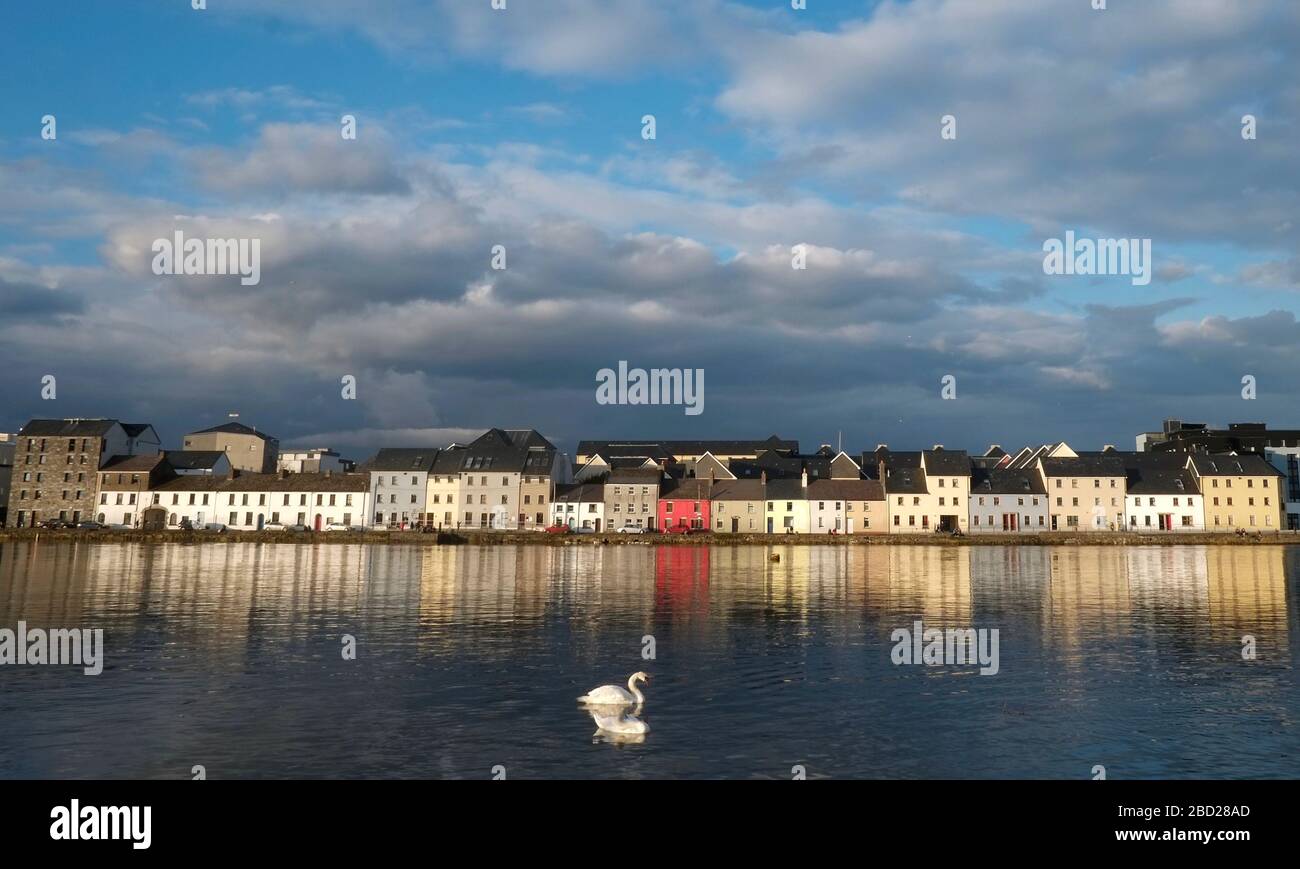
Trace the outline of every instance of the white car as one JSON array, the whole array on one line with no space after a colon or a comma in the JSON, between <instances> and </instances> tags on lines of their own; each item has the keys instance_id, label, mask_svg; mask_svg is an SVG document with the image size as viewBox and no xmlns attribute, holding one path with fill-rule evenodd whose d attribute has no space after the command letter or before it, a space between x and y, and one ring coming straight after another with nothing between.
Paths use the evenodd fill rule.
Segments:
<instances>
[{"instance_id":1,"label":"white car","mask_svg":"<svg viewBox=\"0 0 1300 869\"><path fill-rule=\"evenodd\" d=\"M648 529L640 526L624 526L617 529L616 533L623 534L639 534L648 533Z\"/></svg>"},{"instance_id":2,"label":"white car","mask_svg":"<svg viewBox=\"0 0 1300 869\"><path fill-rule=\"evenodd\" d=\"M336 523L331 521L325 525L324 530L327 532L341 531L345 532L358 531L363 531L363 527L341 523Z\"/></svg>"},{"instance_id":3,"label":"white car","mask_svg":"<svg viewBox=\"0 0 1300 869\"><path fill-rule=\"evenodd\" d=\"M278 522L271 522L264 524L262 530L267 531L281 531L285 530L285 524Z\"/></svg>"}]
</instances>

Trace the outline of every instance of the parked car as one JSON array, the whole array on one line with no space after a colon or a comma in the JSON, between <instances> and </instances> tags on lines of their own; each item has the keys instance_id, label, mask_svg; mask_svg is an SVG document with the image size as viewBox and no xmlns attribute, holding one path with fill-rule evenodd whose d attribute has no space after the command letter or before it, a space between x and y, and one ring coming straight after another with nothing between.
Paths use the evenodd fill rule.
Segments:
<instances>
[{"instance_id":1,"label":"parked car","mask_svg":"<svg viewBox=\"0 0 1300 869\"><path fill-rule=\"evenodd\" d=\"M327 532L336 532L340 531L347 532L354 532L365 531L361 526L351 525L331 521L323 528Z\"/></svg>"},{"instance_id":2,"label":"parked car","mask_svg":"<svg viewBox=\"0 0 1300 869\"><path fill-rule=\"evenodd\" d=\"M121 531L126 531L133 530L133 526L125 523L116 523L107 525L108 530Z\"/></svg>"},{"instance_id":3,"label":"parked car","mask_svg":"<svg viewBox=\"0 0 1300 869\"><path fill-rule=\"evenodd\" d=\"M278 522L271 522L264 524L262 530L267 531L284 531L286 526L282 523Z\"/></svg>"},{"instance_id":4,"label":"parked car","mask_svg":"<svg viewBox=\"0 0 1300 869\"><path fill-rule=\"evenodd\" d=\"M623 534L638 534L649 533L649 529L639 526L624 526L616 529L616 533Z\"/></svg>"},{"instance_id":5,"label":"parked car","mask_svg":"<svg viewBox=\"0 0 1300 869\"><path fill-rule=\"evenodd\" d=\"M579 527L572 530L575 532L579 534L596 534L595 529L591 527Z\"/></svg>"},{"instance_id":6,"label":"parked car","mask_svg":"<svg viewBox=\"0 0 1300 869\"><path fill-rule=\"evenodd\" d=\"M560 524L545 527L545 532L551 534L565 534L570 533L571 529L567 525Z\"/></svg>"},{"instance_id":7,"label":"parked car","mask_svg":"<svg viewBox=\"0 0 1300 869\"><path fill-rule=\"evenodd\" d=\"M688 526L682 525L670 525L665 529L668 534L686 534L690 533L692 529Z\"/></svg>"},{"instance_id":8,"label":"parked car","mask_svg":"<svg viewBox=\"0 0 1300 869\"><path fill-rule=\"evenodd\" d=\"M99 530L105 527L103 524L96 521L82 521L76 525L76 528L82 530Z\"/></svg>"},{"instance_id":9,"label":"parked car","mask_svg":"<svg viewBox=\"0 0 1300 869\"><path fill-rule=\"evenodd\" d=\"M223 533L227 530L227 526L222 523L206 523L203 530L219 533Z\"/></svg>"},{"instance_id":10,"label":"parked car","mask_svg":"<svg viewBox=\"0 0 1300 869\"><path fill-rule=\"evenodd\" d=\"M304 524L295 524L287 526L287 530L294 532L307 532L311 530L310 527Z\"/></svg>"},{"instance_id":11,"label":"parked car","mask_svg":"<svg viewBox=\"0 0 1300 869\"><path fill-rule=\"evenodd\" d=\"M69 528L73 526L65 520L57 519L51 519L40 522L37 527L45 529L54 530Z\"/></svg>"}]
</instances>

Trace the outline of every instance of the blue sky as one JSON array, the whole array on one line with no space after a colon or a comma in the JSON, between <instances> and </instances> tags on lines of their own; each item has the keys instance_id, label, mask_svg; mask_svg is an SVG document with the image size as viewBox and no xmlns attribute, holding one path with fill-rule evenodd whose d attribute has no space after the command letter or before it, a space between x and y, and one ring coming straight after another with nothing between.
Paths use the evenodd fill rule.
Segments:
<instances>
[{"instance_id":1,"label":"blue sky","mask_svg":"<svg viewBox=\"0 0 1300 869\"><path fill-rule=\"evenodd\" d=\"M510 0L504 12L476 0L211 0L204 11L173 2L23 4L9 10L0 41L0 185L0 344L7 359L0 427L14 429L30 416L106 415L153 421L170 441L235 409L289 443L326 443L361 454L381 444L439 442L488 425L535 426L569 447L580 437L786 435L814 444L844 431L851 448L939 443L970 448L1065 437L1086 446L1122 442L1168 415L1219 422L1257 418L1295 426L1298 163L1300 80L1293 71L1300 16L1294 3L1114 0L1100 13L1085 0L808 4L606 0ZM250 289L224 278L155 276L149 269L149 242L176 230L263 235L263 283ZM1081 236L1152 238L1155 277L1144 287L1125 278L1044 276L1041 243L1069 229ZM705 368L706 412L596 405L594 372L623 360L645 367ZM808 270L788 268L793 244L811 246ZM504 273L485 267L495 243L510 251ZM358 376L358 401L339 399L341 375ZM42 374L59 376L59 399L40 400ZM358 117L356 142L337 136L342 113ZM939 399L942 375L958 377L958 400ZM1242 375L1258 377L1259 399L1241 401ZM1241 139L1240 117L1257 115L1259 139ZM944 113L957 116L957 140L938 137ZM641 140L640 117L655 114L658 138ZM40 138L43 115L57 116L58 139Z\"/></svg>"}]
</instances>

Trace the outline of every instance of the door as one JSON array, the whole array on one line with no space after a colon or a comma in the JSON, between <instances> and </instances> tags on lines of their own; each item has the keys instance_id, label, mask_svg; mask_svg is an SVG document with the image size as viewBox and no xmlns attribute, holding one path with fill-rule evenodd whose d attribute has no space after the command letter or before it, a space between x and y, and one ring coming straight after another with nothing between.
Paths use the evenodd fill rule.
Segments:
<instances>
[{"instance_id":1,"label":"door","mask_svg":"<svg viewBox=\"0 0 1300 869\"><path fill-rule=\"evenodd\" d=\"M597 518L595 521L595 530L598 534L601 530L601 519Z\"/></svg>"},{"instance_id":2,"label":"door","mask_svg":"<svg viewBox=\"0 0 1300 869\"><path fill-rule=\"evenodd\" d=\"M318 532L322 530L322 518L321 514L316 514L314 520L314 530Z\"/></svg>"},{"instance_id":3,"label":"door","mask_svg":"<svg viewBox=\"0 0 1300 869\"><path fill-rule=\"evenodd\" d=\"M731 519L731 533L738 533L739 529L739 517L733 516Z\"/></svg>"},{"instance_id":4,"label":"door","mask_svg":"<svg viewBox=\"0 0 1300 869\"><path fill-rule=\"evenodd\" d=\"M773 517L767 517L767 527L766 529L769 534L773 533Z\"/></svg>"}]
</instances>

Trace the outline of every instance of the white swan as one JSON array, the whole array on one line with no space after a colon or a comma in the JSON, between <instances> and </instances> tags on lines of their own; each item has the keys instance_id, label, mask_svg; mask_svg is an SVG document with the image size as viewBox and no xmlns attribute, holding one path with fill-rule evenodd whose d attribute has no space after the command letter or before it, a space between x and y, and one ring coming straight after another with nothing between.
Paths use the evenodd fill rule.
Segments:
<instances>
[{"instance_id":1,"label":"white swan","mask_svg":"<svg viewBox=\"0 0 1300 869\"><path fill-rule=\"evenodd\" d=\"M594 705L622 706L634 704L641 705L644 701L644 697L636 685L637 681L648 682L650 678L648 674L638 671L629 677L626 690L616 685L603 685L578 698L579 701Z\"/></svg>"},{"instance_id":2,"label":"white swan","mask_svg":"<svg viewBox=\"0 0 1300 869\"><path fill-rule=\"evenodd\" d=\"M623 714L603 715L593 711L589 711L598 728L598 734L612 734L618 736L642 736L650 731L648 724L634 715ZM640 707L638 706L635 712L640 712Z\"/></svg>"}]
</instances>

